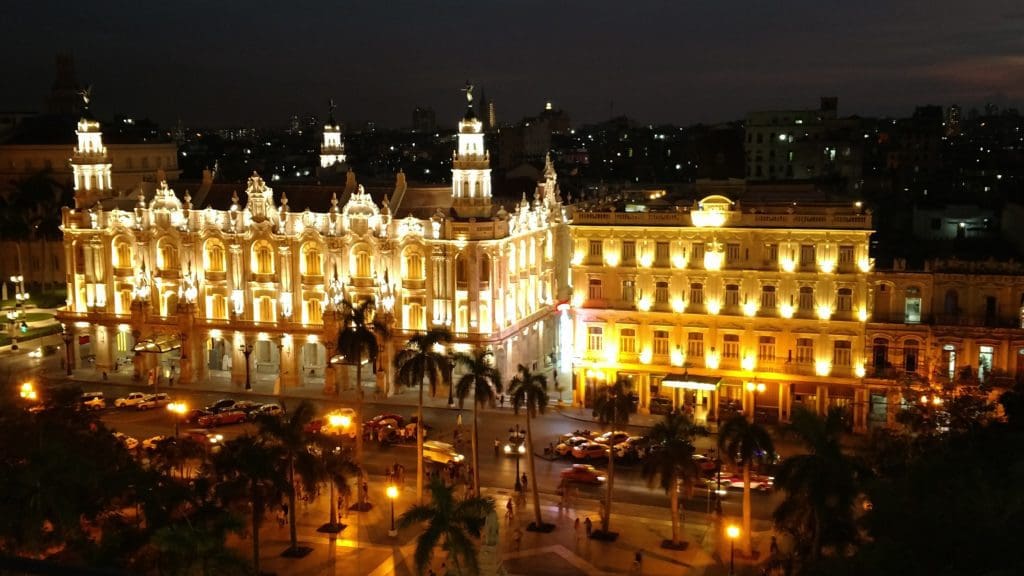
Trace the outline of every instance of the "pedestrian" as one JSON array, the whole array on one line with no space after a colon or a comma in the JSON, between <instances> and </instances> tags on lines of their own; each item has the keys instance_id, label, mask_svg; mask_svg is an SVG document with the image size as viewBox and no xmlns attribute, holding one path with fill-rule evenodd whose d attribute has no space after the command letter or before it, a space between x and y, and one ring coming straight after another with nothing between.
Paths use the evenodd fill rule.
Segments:
<instances>
[{"instance_id":1,"label":"pedestrian","mask_svg":"<svg viewBox=\"0 0 1024 576\"><path fill-rule=\"evenodd\" d=\"M635 552L634 559L634 568L639 569L642 565L643 554L641 549L639 549Z\"/></svg>"},{"instance_id":2,"label":"pedestrian","mask_svg":"<svg viewBox=\"0 0 1024 576\"><path fill-rule=\"evenodd\" d=\"M510 497L507 502L506 509L506 519L508 524L511 524L512 520L514 516L514 507L513 502Z\"/></svg>"},{"instance_id":3,"label":"pedestrian","mask_svg":"<svg viewBox=\"0 0 1024 576\"><path fill-rule=\"evenodd\" d=\"M505 395L503 392L500 396L500 407L502 408L504 407L505 399Z\"/></svg>"},{"instance_id":4,"label":"pedestrian","mask_svg":"<svg viewBox=\"0 0 1024 576\"><path fill-rule=\"evenodd\" d=\"M593 525L592 520L587 516L584 521L585 528L585 532L588 539L590 539L592 535Z\"/></svg>"},{"instance_id":5,"label":"pedestrian","mask_svg":"<svg viewBox=\"0 0 1024 576\"><path fill-rule=\"evenodd\" d=\"M495 438L494 443L494 456L498 458L500 451L500 440L497 438Z\"/></svg>"},{"instance_id":6,"label":"pedestrian","mask_svg":"<svg viewBox=\"0 0 1024 576\"><path fill-rule=\"evenodd\" d=\"M521 480L522 488L524 492L529 489L528 488L528 480L527 475L524 471L521 476Z\"/></svg>"},{"instance_id":7,"label":"pedestrian","mask_svg":"<svg viewBox=\"0 0 1024 576\"><path fill-rule=\"evenodd\" d=\"M575 539L578 544L580 538L581 524L580 519L576 516L574 524L574 529Z\"/></svg>"},{"instance_id":8,"label":"pedestrian","mask_svg":"<svg viewBox=\"0 0 1024 576\"><path fill-rule=\"evenodd\" d=\"M779 547L777 541L776 536L771 536L770 551L771 556L774 557L779 554Z\"/></svg>"}]
</instances>

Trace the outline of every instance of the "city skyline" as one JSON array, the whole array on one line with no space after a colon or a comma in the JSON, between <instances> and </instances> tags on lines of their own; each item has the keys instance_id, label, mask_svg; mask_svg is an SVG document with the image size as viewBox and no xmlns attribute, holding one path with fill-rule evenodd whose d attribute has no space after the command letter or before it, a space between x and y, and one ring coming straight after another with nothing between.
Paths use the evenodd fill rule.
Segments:
<instances>
[{"instance_id":1,"label":"city skyline","mask_svg":"<svg viewBox=\"0 0 1024 576\"><path fill-rule=\"evenodd\" d=\"M45 2L24 6L0 28L13 48L0 57L13 82L0 107L9 110L40 110L54 77L53 58L60 51L74 54L79 83L95 85L96 113L148 116L163 124L282 126L293 113L325 115L329 97L338 101L338 116L353 124L372 120L384 128L408 126L414 106L435 107L438 118L455 118L461 103L457 90L467 78L495 101L499 120L508 123L538 112L548 100L569 112L575 125L623 114L642 122L684 124L733 120L754 109L797 109L811 107L822 94L840 97L840 115L908 115L915 105L957 103L968 109L990 101L1001 106L1017 106L1024 96L1024 43L1017 32L1024 13L1011 2L988 2L986 8L963 14L960 4L944 0L921 7L905 1L869 8L793 2L784 9L740 3L694 7L644 3L622 12L609 2L589 3L586 13L571 5L550 6L531 2L508 6L444 5L441 10L413 3L395 5L319 6L279 13L256 2L243 11L229 6L203 6L201 13L182 4L148 8L145 13L117 10L116 2L68 6ZM126 30L139 31L126 50Z\"/></svg>"}]
</instances>

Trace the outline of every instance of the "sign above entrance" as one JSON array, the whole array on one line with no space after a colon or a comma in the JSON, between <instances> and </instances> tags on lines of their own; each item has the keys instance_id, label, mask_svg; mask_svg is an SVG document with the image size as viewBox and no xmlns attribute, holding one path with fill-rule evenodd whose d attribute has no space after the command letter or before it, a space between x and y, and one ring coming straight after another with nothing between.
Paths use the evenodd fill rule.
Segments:
<instances>
[{"instance_id":1,"label":"sign above entrance","mask_svg":"<svg viewBox=\"0 0 1024 576\"><path fill-rule=\"evenodd\" d=\"M661 382L662 386L670 388L679 388L693 390L697 390L716 391L721 380L721 377L709 376L692 375L685 373L680 374L671 374L665 377Z\"/></svg>"}]
</instances>

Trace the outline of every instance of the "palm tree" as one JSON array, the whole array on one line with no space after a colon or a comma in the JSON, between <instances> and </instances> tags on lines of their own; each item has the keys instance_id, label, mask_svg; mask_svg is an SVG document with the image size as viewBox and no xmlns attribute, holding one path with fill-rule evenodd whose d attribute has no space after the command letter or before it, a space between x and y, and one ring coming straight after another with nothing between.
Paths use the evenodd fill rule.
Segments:
<instances>
[{"instance_id":1,"label":"palm tree","mask_svg":"<svg viewBox=\"0 0 1024 576\"><path fill-rule=\"evenodd\" d=\"M300 554L300 549L297 542L296 511L296 469L309 470L315 469L315 457L308 448L309 442L305 427L313 419L314 407L308 400L303 400L289 416L281 417L262 415L258 417L260 436L266 439L280 449L287 476L287 494L290 510L294 512L289 514L290 532L290 547L285 553ZM305 478L306 483L315 486L315 478Z\"/></svg>"},{"instance_id":2,"label":"palm tree","mask_svg":"<svg viewBox=\"0 0 1024 576\"><path fill-rule=\"evenodd\" d=\"M613 384L603 386L597 390L594 402L593 414L602 425L612 424L612 428L628 424L632 407L631 383L624 379L618 379ZM606 501L602 516L602 532L609 533L614 480L614 448L609 440L608 467L608 475Z\"/></svg>"},{"instance_id":3,"label":"palm tree","mask_svg":"<svg viewBox=\"0 0 1024 576\"><path fill-rule=\"evenodd\" d=\"M494 366L493 353L486 350L478 349L473 355L462 353L457 354L455 358L456 365L463 366L466 372L458 381L455 388L457 396L462 403L472 390L474 399L472 437L471 437L473 457L473 484L474 494L479 494L479 477L478 412L479 408L484 405L494 406L496 396L502 392L502 377L499 370Z\"/></svg>"},{"instance_id":4,"label":"palm tree","mask_svg":"<svg viewBox=\"0 0 1024 576\"><path fill-rule=\"evenodd\" d=\"M361 380L363 360L366 359L371 366L375 365L379 349L378 340L371 327L370 319L375 304L371 298L355 304L347 300L342 301L342 321L337 338L337 352L345 359L345 363L354 364L356 368L357 405L356 426L356 460L361 465L363 461L362 406L364 393Z\"/></svg>"},{"instance_id":5,"label":"palm tree","mask_svg":"<svg viewBox=\"0 0 1024 576\"><path fill-rule=\"evenodd\" d=\"M527 367L521 364L517 368L517 373L511 380L508 388L513 408L517 416L520 409L524 407L526 414L528 458L527 464L529 473L534 480L530 485L535 515L534 527L540 531L546 527L541 518L538 487L538 479L535 471L532 426L532 418L544 413L549 403L549 396L547 392L547 377L541 373L531 373Z\"/></svg>"},{"instance_id":6,"label":"palm tree","mask_svg":"<svg viewBox=\"0 0 1024 576\"><path fill-rule=\"evenodd\" d=\"M414 560L420 575L430 565L434 550L439 544L447 552L448 560L454 563L457 574L476 574L478 569L476 544L473 539L479 537L487 516L495 507L493 499L474 496L459 500L454 497L454 489L447 487L439 478L430 482L431 504L416 504L401 515L397 523L401 529L427 522L427 526L417 539Z\"/></svg>"},{"instance_id":7,"label":"palm tree","mask_svg":"<svg viewBox=\"0 0 1024 576\"><path fill-rule=\"evenodd\" d=\"M287 476L283 473L280 465L285 456L283 448L248 434L226 442L211 459L209 471L217 481L215 491L220 501L227 506L243 510L250 509L253 546L253 572L260 575L259 553L260 549L259 531L269 505L279 500L288 489ZM291 517L296 512L291 508Z\"/></svg>"},{"instance_id":8,"label":"palm tree","mask_svg":"<svg viewBox=\"0 0 1024 576\"><path fill-rule=\"evenodd\" d=\"M854 514L854 505L859 493L860 480L868 474L866 468L853 458L843 454L840 441L845 426L841 408L833 408L823 417L803 408L794 411L790 424L785 429L786 433L795 435L807 449L807 453L794 456L784 461L776 475L775 483L786 492L786 498L773 514L777 526L793 535L799 550L813 562L819 558L824 546L842 548L857 541L858 535Z\"/></svg>"},{"instance_id":9,"label":"palm tree","mask_svg":"<svg viewBox=\"0 0 1024 576\"><path fill-rule=\"evenodd\" d=\"M759 424L750 421L742 414L737 414L722 424L719 431L718 448L720 453L724 452L726 458L735 465L743 467L743 503L742 507L743 523L743 542L745 554L749 555L751 551L751 467L754 462L771 458L774 453L773 443L767 430Z\"/></svg>"},{"instance_id":10,"label":"palm tree","mask_svg":"<svg viewBox=\"0 0 1024 576\"><path fill-rule=\"evenodd\" d=\"M700 478L700 471L693 457L696 451L692 441L697 434L706 434L704 427L696 426L688 416L676 412L666 415L664 420L655 424L649 434L651 445L641 471L651 487L657 481L662 489L669 495L672 518L672 547L681 548L682 544L679 537L679 528L686 518L681 518L680 511L686 512L679 499L680 483L688 495L695 481Z\"/></svg>"},{"instance_id":11,"label":"palm tree","mask_svg":"<svg viewBox=\"0 0 1024 576\"><path fill-rule=\"evenodd\" d=\"M449 374L448 370L449 362L444 354L437 351L436 347L450 342L452 338L450 331L443 329L433 329L423 334L416 334L409 339L407 346L395 356L394 364L398 371L396 377L397 382L401 385L418 388L417 427L417 500L421 505L423 501L424 474L423 459L423 385L425 380L429 383L432 397L436 392L437 384L445 381Z\"/></svg>"},{"instance_id":12,"label":"palm tree","mask_svg":"<svg viewBox=\"0 0 1024 576\"><path fill-rule=\"evenodd\" d=\"M343 528L338 521L338 513L336 491L343 496L351 493L350 478L360 475L360 467L353 461L351 451L338 446L326 436L318 435L315 439L314 452L317 458L313 459L301 459L296 462L297 470L304 483L304 489L308 492L315 492L320 482L326 482L329 487L329 521L319 531L336 533Z\"/></svg>"}]
</instances>

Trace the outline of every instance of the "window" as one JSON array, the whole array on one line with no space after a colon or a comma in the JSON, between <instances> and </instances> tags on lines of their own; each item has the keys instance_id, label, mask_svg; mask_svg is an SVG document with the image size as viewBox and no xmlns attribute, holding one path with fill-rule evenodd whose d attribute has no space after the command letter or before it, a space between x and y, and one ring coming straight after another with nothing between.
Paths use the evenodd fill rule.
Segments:
<instances>
[{"instance_id":1,"label":"window","mask_svg":"<svg viewBox=\"0 0 1024 576\"><path fill-rule=\"evenodd\" d=\"M958 292L954 289L950 289L945 293L944 304L944 313L948 316L956 316L959 314L958 299Z\"/></svg>"},{"instance_id":2,"label":"window","mask_svg":"<svg viewBox=\"0 0 1024 576\"><path fill-rule=\"evenodd\" d=\"M603 351L603 328L601 327L590 326L588 329L588 338L587 349L590 351L595 351L599 352Z\"/></svg>"},{"instance_id":3,"label":"window","mask_svg":"<svg viewBox=\"0 0 1024 576\"><path fill-rule=\"evenodd\" d=\"M224 295L218 294L214 294L211 298L211 319L226 320L228 316L227 299Z\"/></svg>"},{"instance_id":4,"label":"window","mask_svg":"<svg viewBox=\"0 0 1024 576\"><path fill-rule=\"evenodd\" d=\"M838 253L838 264L841 266L850 266L854 264L854 246L850 245L840 245Z\"/></svg>"},{"instance_id":5,"label":"window","mask_svg":"<svg viewBox=\"0 0 1024 576\"><path fill-rule=\"evenodd\" d=\"M665 330L655 330L653 334L653 353L656 355L669 355L669 332Z\"/></svg>"},{"instance_id":6,"label":"window","mask_svg":"<svg viewBox=\"0 0 1024 576\"><path fill-rule=\"evenodd\" d=\"M303 250L305 275L318 276L322 275L321 258L321 254L318 248L314 246L308 246Z\"/></svg>"},{"instance_id":7,"label":"window","mask_svg":"<svg viewBox=\"0 0 1024 576\"><path fill-rule=\"evenodd\" d=\"M775 358L775 337L771 336L760 336L758 342L758 362L774 362Z\"/></svg>"},{"instance_id":8,"label":"window","mask_svg":"<svg viewBox=\"0 0 1024 576\"><path fill-rule=\"evenodd\" d=\"M690 303L693 305L703 305L704 301L704 296L703 285L700 283L692 283L690 287Z\"/></svg>"},{"instance_id":9,"label":"window","mask_svg":"<svg viewBox=\"0 0 1024 576\"><path fill-rule=\"evenodd\" d=\"M761 296L761 308L770 310L776 308L777 303L776 290L776 286L763 286Z\"/></svg>"},{"instance_id":10,"label":"window","mask_svg":"<svg viewBox=\"0 0 1024 576\"><path fill-rule=\"evenodd\" d=\"M736 334L727 334L723 336L723 350L722 357L725 359L738 359L740 350L740 337Z\"/></svg>"},{"instance_id":11,"label":"window","mask_svg":"<svg viewBox=\"0 0 1024 576\"><path fill-rule=\"evenodd\" d=\"M620 330L620 353L635 354L636 352L636 329L630 328L625 328Z\"/></svg>"},{"instance_id":12,"label":"window","mask_svg":"<svg viewBox=\"0 0 1024 576\"><path fill-rule=\"evenodd\" d=\"M800 264L803 266L813 266L816 261L816 251L814 245L800 245Z\"/></svg>"},{"instance_id":13,"label":"window","mask_svg":"<svg viewBox=\"0 0 1024 576\"><path fill-rule=\"evenodd\" d=\"M635 302L635 280L623 280L621 284L621 299L626 302Z\"/></svg>"},{"instance_id":14,"label":"window","mask_svg":"<svg viewBox=\"0 0 1024 576\"><path fill-rule=\"evenodd\" d=\"M160 247L158 253L159 258L158 263L158 269L165 271L173 271L178 269L178 254L177 247L169 241L165 241L160 244Z\"/></svg>"},{"instance_id":15,"label":"window","mask_svg":"<svg viewBox=\"0 0 1024 576\"><path fill-rule=\"evenodd\" d=\"M703 333L688 333L687 342L687 357L692 358L699 358L704 356L704 350Z\"/></svg>"},{"instance_id":16,"label":"window","mask_svg":"<svg viewBox=\"0 0 1024 576\"><path fill-rule=\"evenodd\" d=\"M356 276L364 278L372 277L372 267L370 253L364 250L357 252L356 259Z\"/></svg>"},{"instance_id":17,"label":"window","mask_svg":"<svg viewBox=\"0 0 1024 576\"><path fill-rule=\"evenodd\" d=\"M799 364L814 364L814 346L813 339L809 338L798 338L796 341L796 362Z\"/></svg>"},{"instance_id":18,"label":"window","mask_svg":"<svg viewBox=\"0 0 1024 576\"><path fill-rule=\"evenodd\" d=\"M590 278L589 283L588 298L592 300L598 300L603 298L602 281L600 278Z\"/></svg>"},{"instance_id":19,"label":"window","mask_svg":"<svg viewBox=\"0 0 1024 576\"><path fill-rule=\"evenodd\" d=\"M669 299L669 286L667 281L658 281L655 286L655 303L660 304L667 304Z\"/></svg>"},{"instance_id":20,"label":"window","mask_svg":"<svg viewBox=\"0 0 1024 576\"><path fill-rule=\"evenodd\" d=\"M726 263L736 262L740 260L740 245L737 243L728 243L726 246Z\"/></svg>"},{"instance_id":21,"label":"window","mask_svg":"<svg viewBox=\"0 0 1024 576\"><path fill-rule=\"evenodd\" d=\"M256 321L261 322L271 322L275 320L275 304L273 299L268 296L259 297L259 302L258 311L259 315Z\"/></svg>"},{"instance_id":22,"label":"window","mask_svg":"<svg viewBox=\"0 0 1024 576\"><path fill-rule=\"evenodd\" d=\"M833 366L838 366L847 367L851 365L852 349L851 342L847 341L834 341L833 358Z\"/></svg>"},{"instance_id":23,"label":"window","mask_svg":"<svg viewBox=\"0 0 1024 576\"><path fill-rule=\"evenodd\" d=\"M422 330L425 326L425 318L423 306L418 303L412 303L409 305L408 314L409 328L413 330Z\"/></svg>"},{"instance_id":24,"label":"window","mask_svg":"<svg viewBox=\"0 0 1024 576\"><path fill-rule=\"evenodd\" d=\"M622 246L622 262L625 264L634 264L636 259L636 246L635 241L631 240L623 241Z\"/></svg>"},{"instance_id":25,"label":"window","mask_svg":"<svg viewBox=\"0 0 1024 576\"><path fill-rule=\"evenodd\" d=\"M805 286L799 289L798 298L798 308L800 311L809 312L814 310L814 302L813 287Z\"/></svg>"},{"instance_id":26,"label":"window","mask_svg":"<svg viewBox=\"0 0 1024 576\"><path fill-rule=\"evenodd\" d=\"M921 300L920 291L917 287L912 287L907 290L905 301L905 311L904 319L905 323L920 323L921 319Z\"/></svg>"},{"instance_id":27,"label":"window","mask_svg":"<svg viewBox=\"0 0 1024 576\"><path fill-rule=\"evenodd\" d=\"M218 241L207 241L205 253L206 263L206 270L210 272L225 272L225 253L224 246Z\"/></svg>"},{"instance_id":28,"label":"window","mask_svg":"<svg viewBox=\"0 0 1024 576\"><path fill-rule=\"evenodd\" d=\"M306 324L322 324L322 301L317 298L310 298L305 301Z\"/></svg>"},{"instance_id":29,"label":"window","mask_svg":"<svg viewBox=\"0 0 1024 576\"><path fill-rule=\"evenodd\" d=\"M589 255L594 258L601 258L603 255L603 244L601 240L589 240Z\"/></svg>"},{"instance_id":30,"label":"window","mask_svg":"<svg viewBox=\"0 0 1024 576\"><path fill-rule=\"evenodd\" d=\"M838 290L836 306L838 312L852 312L852 290L848 288L842 288Z\"/></svg>"},{"instance_id":31,"label":"window","mask_svg":"<svg viewBox=\"0 0 1024 576\"><path fill-rule=\"evenodd\" d=\"M739 286L735 284L729 284L725 286L725 307L739 307L740 295Z\"/></svg>"},{"instance_id":32,"label":"window","mask_svg":"<svg viewBox=\"0 0 1024 576\"><path fill-rule=\"evenodd\" d=\"M765 259L768 264L774 263L778 261L778 244L772 243L765 245Z\"/></svg>"},{"instance_id":33,"label":"window","mask_svg":"<svg viewBox=\"0 0 1024 576\"><path fill-rule=\"evenodd\" d=\"M904 369L908 372L916 372L918 365L919 343L917 340L907 340L904 345Z\"/></svg>"},{"instance_id":34,"label":"window","mask_svg":"<svg viewBox=\"0 0 1024 576\"><path fill-rule=\"evenodd\" d=\"M667 266L670 259L670 246L668 242L657 242L655 249L655 261L658 266Z\"/></svg>"},{"instance_id":35,"label":"window","mask_svg":"<svg viewBox=\"0 0 1024 576\"><path fill-rule=\"evenodd\" d=\"M258 274L274 274L274 263L273 250L269 243L262 242L255 245L252 255L251 269Z\"/></svg>"},{"instance_id":36,"label":"window","mask_svg":"<svg viewBox=\"0 0 1024 576\"><path fill-rule=\"evenodd\" d=\"M701 266L704 260L705 250L705 245L702 243L693 243L692 248L691 262L697 263Z\"/></svg>"},{"instance_id":37,"label":"window","mask_svg":"<svg viewBox=\"0 0 1024 576\"><path fill-rule=\"evenodd\" d=\"M126 240L119 240L115 247L115 262L114 266L117 268L128 269L132 268L133 263L132 258L132 253L131 244Z\"/></svg>"},{"instance_id":38,"label":"window","mask_svg":"<svg viewBox=\"0 0 1024 576\"><path fill-rule=\"evenodd\" d=\"M423 272L424 262L422 255L418 252L408 252L405 257L405 264L406 278L412 280L422 280L424 276Z\"/></svg>"}]
</instances>

